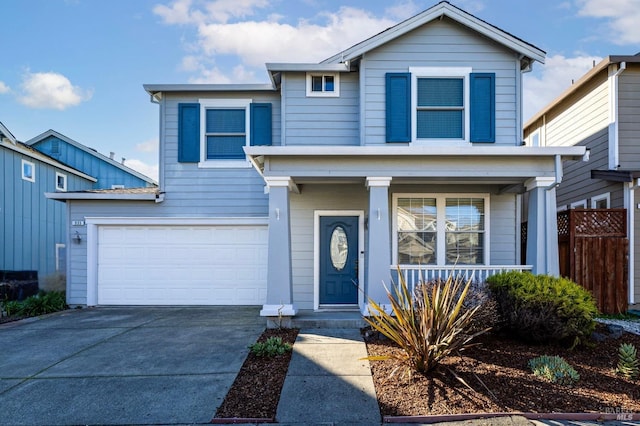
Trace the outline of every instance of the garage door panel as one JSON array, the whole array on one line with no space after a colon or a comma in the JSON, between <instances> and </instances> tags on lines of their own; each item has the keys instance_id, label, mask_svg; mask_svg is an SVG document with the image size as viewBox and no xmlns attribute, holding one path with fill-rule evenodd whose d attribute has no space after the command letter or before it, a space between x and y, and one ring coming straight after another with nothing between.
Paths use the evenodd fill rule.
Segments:
<instances>
[{"instance_id":1,"label":"garage door panel","mask_svg":"<svg viewBox=\"0 0 640 426\"><path fill-rule=\"evenodd\" d=\"M264 304L266 299L267 227L261 226L100 226L98 232L98 305L167 305Z\"/></svg>"}]
</instances>

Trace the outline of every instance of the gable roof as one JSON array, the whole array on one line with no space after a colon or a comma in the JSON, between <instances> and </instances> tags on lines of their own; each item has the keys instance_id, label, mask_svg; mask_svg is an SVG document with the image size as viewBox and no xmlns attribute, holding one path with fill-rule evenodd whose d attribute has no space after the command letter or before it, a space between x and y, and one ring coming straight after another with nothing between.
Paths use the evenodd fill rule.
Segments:
<instances>
[{"instance_id":1,"label":"gable roof","mask_svg":"<svg viewBox=\"0 0 640 426\"><path fill-rule=\"evenodd\" d=\"M525 124L523 129L526 129L533 125L543 116L547 114L553 109L563 102L567 98L579 90L602 72L607 72L609 65L627 63L640 63L640 52L634 55L611 55L606 57L592 68L558 96L545 106L534 114Z\"/></svg>"},{"instance_id":2,"label":"gable roof","mask_svg":"<svg viewBox=\"0 0 640 426\"><path fill-rule=\"evenodd\" d=\"M13 142L5 140L0 140L0 147L5 148L23 155L35 160L49 165L95 183L97 179L63 163L21 142L17 141Z\"/></svg>"},{"instance_id":3,"label":"gable roof","mask_svg":"<svg viewBox=\"0 0 640 426\"><path fill-rule=\"evenodd\" d=\"M33 138L26 142L26 145L33 146L49 137L53 136L93 156L126 172L139 178L152 185L157 185L157 182L150 178L102 154L97 151L82 144L51 129Z\"/></svg>"},{"instance_id":4,"label":"gable roof","mask_svg":"<svg viewBox=\"0 0 640 426\"><path fill-rule=\"evenodd\" d=\"M4 126L2 122L0 122L0 142L5 138L9 140L12 144L16 145L17 140L16 139L10 131Z\"/></svg>"},{"instance_id":5,"label":"gable roof","mask_svg":"<svg viewBox=\"0 0 640 426\"><path fill-rule=\"evenodd\" d=\"M546 53L535 46L483 20L476 17L446 1L442 1L432 7L370 38L358 43L351 47L321 62L322 63L329 63L350 61L423 25L427 23L443 17L447 17L516 52L532 60L544 63Z\"/></svg>"}]
</instances>

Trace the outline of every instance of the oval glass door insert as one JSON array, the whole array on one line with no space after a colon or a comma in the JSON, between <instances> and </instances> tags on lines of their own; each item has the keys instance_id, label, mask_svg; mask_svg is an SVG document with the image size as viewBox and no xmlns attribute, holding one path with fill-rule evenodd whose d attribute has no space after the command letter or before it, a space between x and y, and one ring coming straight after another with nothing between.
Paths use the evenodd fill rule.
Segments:
<instances>
[{"instance_id":1,"label":"oval glass door insert","mask_svg":"<svg viewBox=\"0 0 640 426\"><path fill-rule=\"evenodd\" d=\"M337 226L333 231L331 236L330 243L330 255L333 267L340 272L344 268L347 261L348 249L348 245L347 236L345 230L341 226Z\"/></svg>"}]
</instances>

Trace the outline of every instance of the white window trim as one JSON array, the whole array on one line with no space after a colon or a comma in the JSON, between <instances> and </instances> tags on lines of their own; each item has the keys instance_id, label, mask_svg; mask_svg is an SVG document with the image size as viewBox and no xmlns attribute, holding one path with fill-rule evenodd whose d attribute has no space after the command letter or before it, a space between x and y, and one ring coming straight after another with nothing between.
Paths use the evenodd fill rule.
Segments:
<instances>
[{"instance_id":1,"label":"white window trim","mask_svg":"<svg viewBox=\"0 0 640 426\"><path fill-rule=\"evenodd\" d=\"M59 272L62 268L61 269L60 258L60 252L67 246L64 244L56 243L55 246L55 270Z\"/></svg>"},{"instance_id":2,"label":"white window trim","mask_svg":"<svg viewBox=\"0 0 640 426\"><path fill-rule=\"evenodd\" d=\"M471 146L470 139L470 75L473 70L471 67L410 67L409 71L411 74L411 102L412 144L430 146L446 144L448 146ZM438 78L445 77L458 77L463 78L464 103L463 108L464 122L462 139L417 139L417 82L418 78L428 78L430 77Z\"/></svg>"},{"instance_id":3,"label":"white window trim","mask_svg":"<svg viewBox=\"0 0 640 426\"><path fill-rule=\"evenodd\" d=\"M22 159L21 164L21 175L23 180L31 182L35 182L36 180L36 174L35 163ZM25 166L28 166L27 165L31 167L31 176L29 177L25 175Z\"/></svg>"},{"instance_id":4,"label":"white window trim","mask_svg":"<svg viewBox=\"0 0 640 426\"><path fill-rule=\"evenodd\" d=\"M578 201L570 203L570 207L571 209L578 208L587 208L587 200L585 199L583 199Z\"/></svg>"},{"instance_id":5,"label":"white window trim","mask_svg":"<svg viewBox=\"0 0 640 426\"><path fill-rule=\"evenodd\" d=\"M591 208L597 208L596 205L598 201L606 200L606 208L610 208L610 192L608 192L592 197L591 200Z\"/></svg>"},{"instance_id":6,"label":"white window trim","mask_svg":"<svg viewBox=\"0 0 640 426\"><path fill-rule=\"evenodd\" d=\"M306 74L306 97L340 97L340 73L336 72L310 72ZM324 91L324 85L322 92L318 92L312 91L312 77L316 76L314 77L321 76L323 77L328 76L332 76L334 79L334 91L328 92Z\"/></svg>"},{"instance_id":7,"label":"white window trim","mask_svg":"<svg viewBox=\"0 0 640 426\"><path fill-rule=\"evenodd\" d=\"M541 137L540 132L541 131L537 130L531 134L530 137L530 143L529 145L533 147L537 147L541 146ZM534 144L534 138L537 136L538 141L537 144Z\"/></svg>"},{"instance_id":8,"label":"white window trim","mask_svg":"<svg viewBox=\"0 0 640 426\"><path fill-rule=\"evenodd\" d=\"M568 210L568 206L566 205L567 204L563 205L557 207L557 212L561 212L566 211Z\"/></svg>"},{"instance_id":9,"label":"white window trim","mask_svg":"<svg viewBox=\"0 0 640 426\"><path fill-rule=\"evenodd\" d=\"M61 191L66 192L67 190L67 175L63 174L59 172L55 172L55 181L56 191ZM59 187L58 182L59 178L62 178L63 181L63 185Z\"/></svg>"},{"instance_id":10,"label":"white window trim","mask_svg":"<svg viewBox=\"0 0 640 426\"><path fill-rule=\"evenodd\" d=\"M242 159L206 159L206 112L207 108L245 108L245 133L246 137L245 146L250 146L250 105L253 99L199 99L200 107L200 161L197 166L200 168L250 168L252 166L248 158Z\"/></svg>"},{"instance_id":11,"label":"white window trim","mask_svg":"<svg viewBox=\"0 0 640 426\"><path fill-rule=\"evenodd\" d=\"M436 198L437 218L445 214L444 207L446 198L484 198L484 244L483 248L484 254L484 262L480 265L491 265L490 254L490 194L486 193L394 193L392 197L392 264L398 264L398 256L397 252L398 248L397 211L398 198ZM437 238L437 259L436 264L431 266L452 266L446 263L446 248L444 238ZM437 226L437 237L444 233L444 222L438 219Z\"/></svg>"}]
</instances>

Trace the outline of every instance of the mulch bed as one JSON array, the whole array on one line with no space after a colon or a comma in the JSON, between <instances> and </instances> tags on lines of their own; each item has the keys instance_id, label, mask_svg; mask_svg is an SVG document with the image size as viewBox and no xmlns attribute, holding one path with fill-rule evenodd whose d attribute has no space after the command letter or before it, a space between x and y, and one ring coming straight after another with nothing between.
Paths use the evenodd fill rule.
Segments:
<instances>
[{"instance_id":1,"label":"mulch bed","mask_svg":"<svg viewBox=\"0 0 640 426\"><path fill-rule=\"evenodd\" d=\"M378 401L382 416L424 416L448 414L516 412L551 413L640 413L640 380L632 381L617 376L614 370L618 361L618 348L621 343L632 343L640 350L640 335L625 333L620 337L608 336L606 340L587 347L582 346L572 350L559 346L536 346L515 341L499 335L488 334L477 341L481 344L463 352L462 357L454 356L445 360L440 368L427 375L415 374L402 377L392 361L370 361ZM250 353L228 394L216 413L215 418L274 419L279 399L291 356L291 352L275 358L257 357ZM580 380L575 386L569 387L546 382L532 374L527 365L529 360L540 355L558 355L563 357L580 373ZM369 339L367 345L368 355L385 355L401 350L388 340ZM299 330L278 330L266 330L258 341L262 341L271 336L279 336L293 345ZM471 386L473 391L459 382L447 369L453 370ZM598 331L606 335L605 327L599 326Z\"/></svg>"},{"instance_id":2,"label":"mulch bed","mask_svg":"<svg viewBox=\"0 0 640 426\"><path fill-rule=\"evenodd\" d=\"M557 346L538 346L521 343L500 336L488 335L479 340L481 344L463 352L461 357L457 356L446 359L437 371L424 375L414 373L410 378L407 374L401 378L398 372L393 375L396 365L391 361L371 361L374 382L382 416L404 416L499 412L568 413L640 413L640 382L623 379L614 372L618 359L617 349L621 343L631 343L640 349L640 336L625 333L619 338L611 337L590 347L579 347L572 350ZM529 360L540 355L558 355L563 357L580 373L580 380L572 387L549 383L533 375L527 365ZM401 350L389 341L375 340L367 343L368 355L386 355ZM458 381L448 369L453 370L471 386L471 390Z\"/></svg>"},{"instance_id":3,"label":"mulch bed","mask_svg":"<svg viewBox=\"0 0 640 426\"><path fill-rule=\"evenodd\" d=\"M277 407L291 357L292 350L284 354L273 357L259 357L250 352L223 402L215 414L215 418L274 419ZM266 329L257 341L262 342L271 337L281 337L283 341L293 345L298 334L299 329Z\"/></svg>"}]
</instances>

